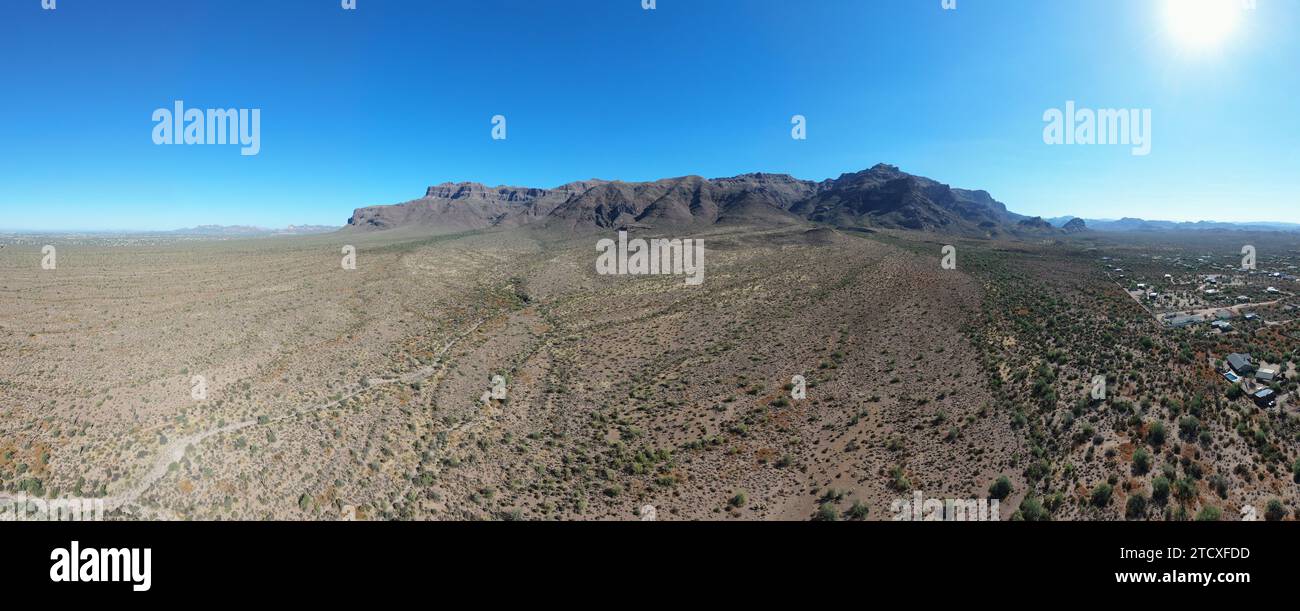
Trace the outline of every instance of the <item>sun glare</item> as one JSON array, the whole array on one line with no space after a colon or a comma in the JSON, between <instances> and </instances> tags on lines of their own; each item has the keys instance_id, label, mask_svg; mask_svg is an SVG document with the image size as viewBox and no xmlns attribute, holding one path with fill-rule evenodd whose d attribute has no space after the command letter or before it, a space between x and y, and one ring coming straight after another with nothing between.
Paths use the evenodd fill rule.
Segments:
<instances>
[{"instance_id":1,"label":"sun glare","mask_svg":"<svg viewBox=\"0 0 1300 611\"><path fill-rule=\"evenodd\" d=\"M1165 0L1164 7L1166 28L1170 37L1178 44L1189 49L1205 49L1217 47L1236 30L1243 10L1241 0Z\"/></svg>"}]
</instances>

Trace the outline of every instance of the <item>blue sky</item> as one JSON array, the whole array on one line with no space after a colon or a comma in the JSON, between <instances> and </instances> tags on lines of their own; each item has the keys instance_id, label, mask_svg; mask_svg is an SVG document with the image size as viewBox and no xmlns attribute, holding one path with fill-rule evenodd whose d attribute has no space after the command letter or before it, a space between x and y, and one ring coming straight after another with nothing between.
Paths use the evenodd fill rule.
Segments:
<instances>
[{"instance_id":1,"label":"blue sky","mask_svg":"<svg viewBox=\"0 0 1300 611\"><path fill-rule=\"evenodd\" d=\"M640 0L358 0L356 11L343 11L338 0L57 0L56 11L41 10L41 0L2 0L0 12L0 229L166 229L204 224L344 224L354 208L420 197L426 186L449 180L548 187L592 177L633 181L692 174L716 177L761 170L820 180L885 162L956 186L986 189L1012 209L1025 214L1300 222L1300 73L1299 0L1259 0L1217 44L1173 37L1164 0L958 0L956 10L943 10L939 0L658 0L656 10L642 10ZM152 143L152 114L179 99L194 108L261 108L261 153L246 158L236 146L159 146ZM1151 108L1152 154L1134 157L1127 146L1047 146L1042 113L1069 100L1085 108ZM808 140L790 138L790 118L807 116ZM508 140L491 140L491 117L507 117Z\"/></svg>"}]
</instances>

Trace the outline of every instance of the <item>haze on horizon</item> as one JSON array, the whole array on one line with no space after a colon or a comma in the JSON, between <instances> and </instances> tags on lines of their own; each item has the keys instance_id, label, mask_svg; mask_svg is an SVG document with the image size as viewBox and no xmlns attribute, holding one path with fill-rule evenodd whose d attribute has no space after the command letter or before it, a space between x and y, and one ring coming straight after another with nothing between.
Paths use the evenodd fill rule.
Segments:
<instances>
[{"instance_id":1,"label":"haze on horizon","mask_svg":"<svg viewBox=\"0 0 1300 611\"><path fill-rule=\"evenodd\" d=\"M642 181L693 174L720 177L762 171L821 181L885 162L957 187L986 190L1018 214L1183 221L1300 222L1293 194L1300 189L1300 120L1293 106L1300 89L1291 61L1300 49L1287 27L1300 19L1300 0L1261 2L1251 11L1230 0L1206 13L1171 12L1169 0L959 1L957 10L943 10L938 0L826 1L796 8L774 0L663 3L647 12L638 0L535 3L493 0L465 4L360 0L357 11L342 11L336 2L235 0L221 4L144 0L122 3L61 3L56 11L42 11L39 2L9 2L0 8L0 53L9 58L7 95L0 99L0 230L166 230L203 225L342 225L355 208L410 200L443 181L547 187L590 178ZM151 113L180 99L195 108L261 108L261 151L244 157L232 146L157 146L151 140ZM1135 157L1126 146L1048 146L1043 141L1044 112L1072 101L1085 108L1151 109L1151 153ZM808 140L790 138L793 115L807 116ZM494 114L508 119L508 139L490 138Z\"/></svg>"}]
</instances>

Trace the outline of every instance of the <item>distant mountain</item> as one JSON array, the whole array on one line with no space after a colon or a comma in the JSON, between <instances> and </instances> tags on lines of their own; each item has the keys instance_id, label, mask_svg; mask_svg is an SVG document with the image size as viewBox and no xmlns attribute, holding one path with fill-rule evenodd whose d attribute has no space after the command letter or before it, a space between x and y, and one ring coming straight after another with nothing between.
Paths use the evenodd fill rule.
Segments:
<instances>
[{"instance_id":1,"label":"distant mountain","mask_svg":"<svg viewBox=\"0 0 1300 611\"><path fill-rule=\"evenodd\" d=\"M282 229L272 229L250 226L201 225L196 227L179 229L162 233L184 236L225 237L254 237L284 235L306 235L332 232L337 231L338 227L311 225L291 225Z\"/></svg>"},{"instance_id":2,"label":"distant mountain","mask_svg":"<svg viewBox=\"0 0 1300 611\"><path fill-rule=\"evenodd\" d=\"M0 235L100 238L152 238L175 239L228 239L322 234L339 231L341 227L313 225L291 225L285 228L273 229L250 226L201 225L195 227L170 230L0 230Z\"/></svg>"},{"instance_id":3,"label":"distant mountain","mask_svg":"<svg viewBox=\"0 0 1300 611\"><path fill-rule=\"evenodd\" d=\"M1020 229L1028 231L1049 232L1054 228L1049 222L1039 217L1033 217L1018 221L1017 225Z\"/></svg>"},{"instance_id":4,"label":"distant mountain","mask_svg":"<svg viewBox=\"0 0 1300 611\"><path fill-rule=\"evenodd\" d=\"M552 189L521 187L489 187L476 183L444 183L429 188L423 198L396 205L357 208L347 225L358 230L390 229L411 226L443 230L463 230L530 225L571 229L633 227L662 228L728 224L784 224L811 221L841 227L872 227L920 230L982 237L1063 233L1041 218L1031 219L1011 212L985 191L956 189L928 178L909 174L892 165L880 164L870 169L818 182L797 179L789 175L758 173L715 179L691 176L636 183L596 180L571 183Z\"/></svg>"},{"instance_id":5,"label":"distant mountain","mask_svg":"<svg viewBox=\"0 0 1300 611\"><path fill-rule=\"evenodd\" d=\"M1089 219L1085 221L1072 216L1066 216L1049 219L1053 226L1065 228L1067 224L1077 220L1085 222L1087 227L1099 231L1121 232L1136 231L1149 232L1225 230L1234 231L1264 231L1295 232L1300 231L1300 224L1272 222L1237 223L1212 221L1180 222L1153 220L1127 217L1116 220L1110 219Z\"/></svg>"},{"instance_id":6,"label":"distant mountain","mask_svg":"<svg viewBox=\"0 0 1300 611\"><path fill-rule=\"evenodd\" d=\"M1063 224L1061 227L1066 233L1077 233L1089 230L1089 228L1085 220L1078 218L1073 218Z\"/></svg>"}]
</instances>

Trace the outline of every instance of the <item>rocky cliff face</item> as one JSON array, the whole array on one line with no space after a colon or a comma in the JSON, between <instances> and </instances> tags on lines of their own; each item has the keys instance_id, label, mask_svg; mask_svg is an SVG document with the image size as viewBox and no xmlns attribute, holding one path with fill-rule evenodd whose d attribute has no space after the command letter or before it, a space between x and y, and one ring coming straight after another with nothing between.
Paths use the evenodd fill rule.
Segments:
<instances>
[{"instance_id":1,"label":"rocky cliff face","mask_svg":"<svg viewBox=\"0 0 1300 611\"><path fill-rule=\"evenodd\" d=\"M1038 218L1045 229L1009 211L986 191L955 189L928 178L911 175L894 166L880 164L870 169L819 182L801 180L785 174L756 173L717 179L690 176L640 183L594 180L571 183L552 189L520 187L489 187L475 183L445 183L428 188L425 197L398 205L369 207L356 210L348 226L363 229L387 229L413 226L452 230L465 230L532 225L572 229L630 227L662 228L722 224L785 224L811 221L841 227L878 227L932 231L975 236L993 236L1028 231L1057 231Z\"/></svg>"}]
</instances>

